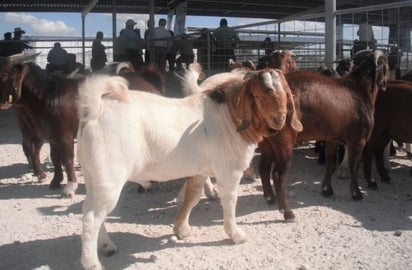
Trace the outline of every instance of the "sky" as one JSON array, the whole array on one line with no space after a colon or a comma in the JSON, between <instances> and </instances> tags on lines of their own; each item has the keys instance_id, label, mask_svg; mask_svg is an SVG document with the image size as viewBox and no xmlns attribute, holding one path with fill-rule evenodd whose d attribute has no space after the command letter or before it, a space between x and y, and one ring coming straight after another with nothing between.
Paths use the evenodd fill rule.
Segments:
<instances>
[{"instance_id":1,"label":"sky","mask_svg":"<svg viewBox=\"0 0 412 270\"><path fill-rule=\"evenodd\" d=\"M26 13L2 12L0 15L0 29L1 33L9 32L13 32L15 27L20 27L27 33L24 35L37 36L58 36L67 35L80 36L82 31L81 14L77 13ZM106 37L112 36L112 14L90 13L86 16L85 23L85 30L86 36L94 36L97 31L102 31ZM143 32L146 28L147 21L149 16L145 14L117 14L117 33L124 27L126 19L133 19L138 23L137 27ZM220 17L210 17L188 16L186 19L186 26L201 27L215 28L219 26ZM236 25L253 23L263 20L253 19L227 18L229 25ZM155 19L156 23L161 18L166 18L166 16L157 16L156 14Z\"/></svg>"}]
</instances>

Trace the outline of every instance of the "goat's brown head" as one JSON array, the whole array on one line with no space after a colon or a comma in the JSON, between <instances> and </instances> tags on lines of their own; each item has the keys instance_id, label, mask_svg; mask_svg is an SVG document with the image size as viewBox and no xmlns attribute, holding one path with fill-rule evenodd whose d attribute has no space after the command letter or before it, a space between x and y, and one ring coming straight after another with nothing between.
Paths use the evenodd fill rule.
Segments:
<instances>
[{"instance_id":1,"label":"goat's brown head","mask_svg":"<svg viewBox=\"0 0 412 270\"><path fill-rule=\"evenodd\" d=\"M358 69L360 70L365 69L369 69L373 76L374 80L379 88L379 89L384 90L386 89L387 83L390 77L390 73L389 64L388 58L383 51L379 50L372 51L368 50L364 50L356 53L353 57L353 70Z\"/></svg>"},{"instance_id":2,"label":"goat's brown head","mask_svg":"<svg viewBox=\"0 0 412 270\"><path fill-rule=\"evenodd\" d=\"M246 75L244 80L230 96L229 106L237 129L248 141L256 143L266 137L283 128L286 122L286 118L288 111L288 102L291 101L293 108L292 127L298 131L302 131L302 126L296 115L293 99L290 89L282 71L271 69L267 69L258 71L251 72Z\"/></svg>"},{"instance_id":3,"label":"goat's brown head","mask_svg":"<svg viewBox=\"0 0 412 270\"><path fill-rule=\"evenodd\" d=\"M294 55L291 51L287 50L275 50L268 55L268 67L271 68L278 69L282 70L285 74L292 72L299 70L298 69L297 65L294 59Z\"/></svg>"},{"instance_id":4,"label":"goat's brown head","mask_svg":"<svg viewBox=\"0 0 412 270\"><path fill-rule=\"evenodd\" d=\"M20 98L22 85L24 77L27 71L25 66L21 64L25 61L32 59L40 53L36 53L26 54L22 53L6 57L0 57L0 109L7 109L11 107Z\"/></svg>"}]
</instances>

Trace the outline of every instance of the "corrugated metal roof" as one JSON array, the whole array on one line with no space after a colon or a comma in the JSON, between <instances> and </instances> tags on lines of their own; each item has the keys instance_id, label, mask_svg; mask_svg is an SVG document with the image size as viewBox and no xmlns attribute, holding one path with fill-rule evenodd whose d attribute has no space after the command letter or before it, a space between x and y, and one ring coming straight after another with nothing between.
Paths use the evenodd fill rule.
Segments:
<instances>
[{"instance_id":1,"label":"corrugated metal roof","mask_svg":"<svg viewBox=\"0 0 412 270\"><path fill-rule=\"evenodd\" d=\"M325 0L235 0L231 1L215 0L187 0L187 14L197 16L239 17L251 18L274 19L280 19L303 13L324 12ZM55 1L33 0L0 0L0 11L29 12L81 12L88 5L90 1L84 0L73 0L69 1L65 0ZM132 13L149 14L149 0L99 0L91 12L106 13L112 13L114 9L118 13ZM407 1L385 0L337 0L336 4L337 10L357 8L374 5L403 2L409 2ZM169 8L175 6L183 0L155 0L155 14L168 14Z\"/></svg>"}]
</instances>

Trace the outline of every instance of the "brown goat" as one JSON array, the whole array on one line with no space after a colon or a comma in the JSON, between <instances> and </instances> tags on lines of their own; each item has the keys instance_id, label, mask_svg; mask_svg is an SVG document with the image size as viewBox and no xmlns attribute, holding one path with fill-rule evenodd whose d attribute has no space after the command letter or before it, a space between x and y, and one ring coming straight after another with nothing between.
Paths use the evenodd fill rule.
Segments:
<instances>
[{"instance_id":1,"label":"brown goat","mask_svg":"<svg viewBox=\"0 0 412 270\"><path fill-rule=\"evenodd\" d=\"M294 96L299 116L303 126L303 131L299 133L293 130L287 125L277 134L267 138L259 144L261 155L259 168L265 199L269 202L274 202L275 198L270 183L272 161L276 161L272 175L280 211L283 212L285 220L293 220L295 216L288 203L286 178L291 162L293 147L296 142L315 140L326 140L326 169L322 186L322 191L325 196L330 196L334 193L331 184L331 177L336 167L336 143L346 144L349 150L351 175L350 191L354 200L362 199L362 194L358 186L357 175L357 170L362 151L372 131L375 99L379 88L384 89L389 75L388 58L380 51L362 51L354 56L354 67L350 74L340 79L330 78L316 72L306 71L298 71L285 75Z\"/></svg>"},{"instance_id":2,"label":"brown goat","mask_svg":"<svg viewBox=\"0 0 412 270\"><path fill-rule=\"evenodd\" d=\"M59 188L63 178L62 166L65 167L69 183L63 191L63 195L72 196L77 188L77 183L74 167L74 139L77 129L78 120L75 103L78 92L78 80L58 76L42 69L34 63L14 63L8 58L2 58L0 62L2 80L0 84L1 93L0 108L4 110L14 105L23 139L23 150L29 162L33 166L34 174L41 180L47 176L42 170L39 155L40 150L45 140L49 140L50 146L51 158L54 168L54 176L50 184L50 188Z\"/></svg>"},{"instance_id":3,"label":"brown goat","mask_svg":"<svg viewBox=\"0 0 412 270\"><path fill-rule=\"evenodd\" d=\"M405 81L389 81L387 87L387 91L380 91L377 97L375 105L375 113L374 117L375 121L374 127L371 136L364 149L363 155L364 175L367 181L369 187L376 188L377 184L372 177L372 161L374 155L376 166L382 182L387 182L391 180L386 171L384 164L384 149L391 139L399 143L412 143L412 127L410 123L412 116L412 83Z\"/></svg>"}]
</instances>

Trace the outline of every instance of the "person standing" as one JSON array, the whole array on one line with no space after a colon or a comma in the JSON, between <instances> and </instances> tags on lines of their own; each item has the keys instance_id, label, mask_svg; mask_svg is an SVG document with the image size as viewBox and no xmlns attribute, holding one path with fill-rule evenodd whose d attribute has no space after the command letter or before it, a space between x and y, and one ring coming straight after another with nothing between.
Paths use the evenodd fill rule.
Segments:
<instances>
[{"instance_id":1,"label":"person standing","mask_svg":"<svg viewBox=\"0 0 412 270\"><path fill-rule=\"evenodd\" d=\"M23 28L18 27L14 28L14 36L12 40L11 53L11 55L16 54L22 53L25 49L32 49L32 46L31 46L27 44L22 40L21 39L23 34L25 34L25 31L21 29Z\"/></svg>"},{"instance_id":2,"label":"person standing","mask_svg":"<svg viewBox=\"0 0 412 270\"><path fill-rule=\"evenodd\" d=\"M103 38L104 36L103 32L99 31L96 33L96 37L92 45L92 57L90 61L92 72L97 71L103 68L105 65L107 61L107 56L105 52L105 47L102 43Z\"/></svg>"},{"instance_id":3,"label":"person standing","mask_svg":"<svg viewBox=\"0 0 412 270\"><path fill-rule=\"evenodd\" d=\"M215 47L213 43L213 38L210 32L207 28L203 28L200 32L200 36L195 40L194 41L194 46L197 50L197 57L198 61L202 66L203 67L209 69L211 66L213 60L212 54L214 53ZM209 65L210 62L210 67Z\"/></svg>"},{"instance_id":4,"label":"person standing","mask_svg":"<svg viewBox=\"0 0 412 270\"><path fill-rule=\"evenodd\" d=\"M376 40L374 39L374 35L372 27L372 25L368 23L367 18L364 14L360 20L359 30L358 28L357 35L359 36L359 40L358 41L354 40L354 52L352 53L356 53L358 51L366 49L369 47L369 49L375 49L376 45Z\"/></svg>"},{"instance_id":5,"label":"person standing","mask_svg":"<svg viewBox=\"0 0 412 270\"><path fill-rule=\"evenodd\" d=\"M0 56L4 57L8 57L8 56L12 55L12 34L11 32L8 32L4 33L4 39L1 43L0 52Z\"/></svg>"},{"instance_id":6,"label":"person standing","mask_svg":"<svg viewBox=\"0 0 412 270\"><path fill-rule=\"evenodd\" d=\"M223 18L220 21L220 26L216 29L213 32L214 45L216 46L215 58L216 68L219 69L228 69L229 58L230 59L236 60L234 49L237 47L240 40L236 31L229 27L228 26L227 19Z\"/></svg>"},{"instance_id":7,"label":"person standing","mask_svg":"<svg viewBox=\"0 0 412 270\"><path fill-rule=\"evenodd\" d=\"M51 72L58 71L67 72L68 55L66 50L62 48L60 43L59 42L55 42L53 47L49 52L47 58L48 63L45 69Z\"/></svg>"},{"instance_id":8,"label":"person standing","mask_svg":"<svg viewBox=\"0 0 412 270\"><path fill-rule=\"evenodd\" d=\"M194 58L194 54L193 49L194 49L193 45L193 41L189 39L187 34L183 33L180 40L176 40L176 44L177 50L180 54L179 58L176 60L177 68L182 70L183 66L182 64L186 64L185 65L187 69L192 62L193 64Z\"/></svg>"},{"instance_id":9,"label":"person standing","mask_svg":"<svg viewBox=\"0 0 412 270\"><path fill-rule=\"evenodd\" d=\"M154 28L153 36L154 40L154 58L155 64L159 67L161 71L165 71L166 65L166 58L168 49L171 47L172 43L172 36L169 30L166 29L166 20L162 18L160 18L158 23L158 27Z\"/></svg>"},{"instance_id":10,"label":"person standing","mask_svg":"<svg viewBox=\"0 0 412 270\"><path fill-rule=\"evenodd\" d=\"M143 65L142 49L144 41L141 38L139 29L134 29L134 27L137 23L131 19L128 19L125 24L126 26L121 36L123 37L125 44L127 57L127 61L131 62L136 70L137 70Z\"/></svg>"}]
</instances>

